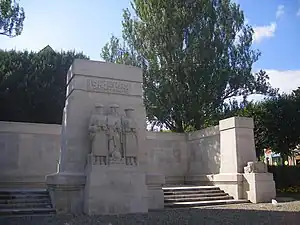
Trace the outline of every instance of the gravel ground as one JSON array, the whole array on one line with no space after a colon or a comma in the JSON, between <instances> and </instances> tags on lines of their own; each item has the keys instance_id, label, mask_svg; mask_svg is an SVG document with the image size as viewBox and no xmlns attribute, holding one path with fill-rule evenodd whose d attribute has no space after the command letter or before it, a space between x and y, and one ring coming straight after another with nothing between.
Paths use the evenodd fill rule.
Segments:
<instances>
[{"instance_id":1,"label":"gravel ground","mask_svg":"<svg viewBox=\"0 0 300 225\"><path fill-rule=\"evenodd\" d=\"M214 225L218 224L227 225L231 224L244 225L252 224L259 225L263 224L282 225L300 225L300 201L293 201L295 202L281 203L277 207L270 204L243 204L208 207L203 207L195 209L172 209L150 212L147 214L133 214L114 216L81 216L77 217L73 216L32 216L8 218L0 218L0 225L17 225L21 224L28 225L168 225L195 225L210 224Z\"/></svg>"},{"instance_id":2,"label":"gravel ground","mask_svg":"<svg viewBox=\"0 0 300 225\"><path fill-rule=\"evenodd\" d=\"M277 201L279 202L277 206L274 206L270 203L250 204L252 203L242 204L220 205L221 206L210 206L202 207L200 208L211 209L227 209L246 210L258 210L263 211L290 212L299 212L300 214L300 201L289 201L289 198L282 198L282 200L280 199Z\"/></svg>"}]
</instances>

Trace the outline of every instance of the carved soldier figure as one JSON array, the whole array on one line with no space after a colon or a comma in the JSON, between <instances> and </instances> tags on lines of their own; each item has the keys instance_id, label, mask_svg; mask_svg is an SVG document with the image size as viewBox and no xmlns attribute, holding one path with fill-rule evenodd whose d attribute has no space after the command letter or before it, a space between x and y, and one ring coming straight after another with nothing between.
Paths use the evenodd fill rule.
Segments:
<instances>
[{"instance_id":1,"label":"carved soldier figure","mask_svg":"<svg viewBox=\"0 0 300 225\"><path fill-rule=\"evenodd\" d=\"M108 138L108 151L110 158L114 161L118 161L122 160L121 149L121 120L119 115L118 114L118 110L119 106L114 104L110 106L110 113L107 118Z\"/></svg>"},{"instance_id":2,"label":"carved soldier figure","mask_svg":"<svg viewBox=\"0 0 300 225\"><path fill-rule=\"evenodd\" d=\"M123 120L124 138L124 145L125 151L126 156L137 156L138 150L137 135L136 126L136 122L134 121L133 116L134 109L130 108L128 108L124 110L125 112L125 116Z\"/></svg>"},{"instance_id":3,"label":"carved soldier figure","mask_svg":"<svg viewBox=\"0 0 300 225\"><path fill-rule=\"evenodd\" d=\"M107 127L106 122L107 124L107 119L105 115L104 114L104 107L102 104L99 104L95 105L95 110L90 119L89 130L89 134L91 142L91 150L93 155L97 155L99 156L101 155L106 156L107 152Z\"/></svg>"}]
</instances>

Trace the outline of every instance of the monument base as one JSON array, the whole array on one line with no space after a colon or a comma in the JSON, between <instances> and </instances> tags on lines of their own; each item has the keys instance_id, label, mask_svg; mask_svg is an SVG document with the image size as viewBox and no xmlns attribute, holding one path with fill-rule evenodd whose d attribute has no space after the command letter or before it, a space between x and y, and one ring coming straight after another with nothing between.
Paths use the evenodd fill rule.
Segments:
<instances>
[{"instance_id":1,"label":"monument base","mask_svg":"<svg viewBox=\"0 0 300 225\"><path fill-rule=\"evenodd\" d=\"M271 173L245 173L244 176L244 187L247 197L248 200L253 203L258 203L269 202L276 197L276 192L275 183L273 179L273 174Z\"/></svg>"},{"instance_id":2,"label":"monument base","mask_svg":"<svg viewBox=\"0 0 300 225\"><path fill-rule=\"evenodd\" d=\"M243 184L243 174L239 173L219 173L221 174L217 174L213 175L213 184L219 187L219 188L227 193L235 199L235 200L244 199Z\"/></svg>"},{"instance_id":3,"label":"monument base","mask_svg":"<svg viewBox=\"0 0 300 225\"><path fill-rule=\"evenodd\" d=\"M165 177L163 174L159 174L149 173L146 176L146 182L148 189L148 208L149 210L162 209L164 208L164 193L162 188L165 183Z\"/></svg>"},{"instance_id":4,"label":"monument base","mask_svg":"<svg viewBox=\"0 0 300 225\"><path fill-rule=\"evenodd\" d=\"M148 202L147 195L148 197L146 182L145 173L139 171L137 166L130 166L123 164L114 164L112 165L87 165L86 169L87 179L85 190L84 212L89 215L103 215L116 214L139 213L143 213L148 212Z\"/></svg>"},{"instance_id":5,"label":"monument base","mask_svg":"<svg viewBox=\"0 0 300 225\"><path fill-rule=\"evenodd\" d=\"M47 187L49 191L52 203L56 210L57 214L73 214L78 215L83 213L83 207L84 191L85 179L86 179L84 174L69 173L63 172L56 173L46 176L46 181Z\"/></svg>"}]
</instances>

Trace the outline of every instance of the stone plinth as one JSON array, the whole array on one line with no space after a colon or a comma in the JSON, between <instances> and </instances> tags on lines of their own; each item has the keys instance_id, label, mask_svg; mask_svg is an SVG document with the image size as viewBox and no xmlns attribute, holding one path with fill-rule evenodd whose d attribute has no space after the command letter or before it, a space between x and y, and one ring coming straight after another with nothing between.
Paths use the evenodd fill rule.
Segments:
<instances>
[{"instance_id":1,"label":"stone plinth","mask_svg":"<svg viewBox=\"0 0 300 225\"><path fill-rule=\"evenodd\" d=\"M244 198L243 185L243 174L237 173L221 173L223 174L219 174L213 175L213 184L219 187L235 199L242 199Z\"/></svg>"},{"instance_id":2,"label":"stone plinth","mask_svg":"<svg viewBox=\"0 0 300 225\"><path fill-rule=\"evenodd\" d=\"M144 177L147 163L145 137L146 115L142 97L142 72L139 68L117 64L86 60L76 60L72 65L67 75L67 87L66 100L63 117L61 140L61 149L58 173L46 177L47 184L51 194L52 200L58 212L68 212L76 214L83 213L83 204L94 213L107 213L111 210L95 210L94 202L84 201L92 197L98 200L97 193L101 196L110 195L110 188L94 190L94 184L97 184L98 177L109 186L111 180L117 180L124 175L133 183L133 178L138 180L134 190L138 190L137 185L142 190L146 184ZM128 209L131 213L136 210L145 212L147 208L143 207L144 199L135 197ZM102 169L88 170L87 168L89 155L95 156L96 163ZM115 192L116 199L126 199L122 192ZM114 210L115 214L127 211L121 208ZM132 169L125 169L134 165L135 171L131 174L140 174L130 176ZM112 164L123 166L114 168L112 173ZM125 179L118 185L126 184ZM116 176L116 178L107 176L105 174ZM88 182L85 188L86 175ZM101 201L96 204L102 205ZM86 198L84 193L88 193ZM114 189L114 183L111 188Z\"/></svg>"},{"instance_id":3,"label":"stone plinth","mask_svg":"<svg viewBox=\"0 0 300 225\"><path fill-rule=\"evenodd\" d=\"M226 119L219 121L220 137L220 152L221 158L220 173L243 173L244 167L249 161L255 161L256 159L255 147L253 130L254 126L252 118L238 117L234 117Z\"/></svg>"},{"instance_id":4,"label":"stone plinth","mask_svg":"<svg viewBox=\"0 0 300 225\"><path fill-rule=\"evenodd\" d=\"M152 209L163 209L164 207L164 194L162 188L162 187L165 183L165 176L162 174L156 173L150 173L146 175L146 182L148 190L148 206L149 210Z\"/></svg>"},{"instance_id":5,"label":"stone plinth","mask_svg":"<svg viewBox=\"0 0 300 225\"><path fill-rule=\"evenodd\" d=\"M276 192L275 183L273 179L273 174L271 173L245 173L244 176L244 188L245 194L246 199L250 200L250 202L255 203L269 202L276 197Z\"/></svg>"},{"instance_id":6,"label":"stone plinth","mask_svg":"<svg viewBox=\"0 0 300 225\"><path fill-rule=\"evenodd\" d=\"M83 174L79 174L62 172L46 176L46 181L52 202L52 203L56 210L58 214L83 214L84 187L86 178Z\"/></svg>"},{"instance_id":7,"label":"stone plinth","mask_svg":"<svg viewBox=\"0 0 300 225\"><path fill-rule=\"evenodd\" d=\"M255 161L256 157L254 140L253 127L254 127L252 118L236 117L229 118L219 121L220 137L220 173L213 176L214 184L218 186L226 192L233 196L236 199L241 199L244 197L243 190L243 174L244 166L250 161Z\"/></svg>"},{"instance_id":8,"label":"stone plinth","mask_svg":"<svg viewBox=\"0 0 300 225\"><path fill-rule=\"evenodd\" d=\"M220 173L213 176L214 184L218 186L226 192L233 196L236 199L241 199L245 198L255 203L269 200L275 197L275 186L272 174L267 173L266 165L260 162L256 162L256 156L253 130L254 126L252 118L235 117L234 117L219 121L220 137Z\"/></svg>"},{"instance_id":9,"label":"stone plinth","mask_svg":"<svg viewBox=\"0 0 300 225\"><path fill-rule=\"evenodd\" d=\"M115 214L138 213L138 212L143 213L148 212L148 202L147 195L148 197L145 174L139 170L137 166L127 166L124 164L111 165L88 165L87 172L87 180L85 188L85 205L84 210L86 214L92 215L103 214L101 215Z\"/></svg>"}]
</instances>

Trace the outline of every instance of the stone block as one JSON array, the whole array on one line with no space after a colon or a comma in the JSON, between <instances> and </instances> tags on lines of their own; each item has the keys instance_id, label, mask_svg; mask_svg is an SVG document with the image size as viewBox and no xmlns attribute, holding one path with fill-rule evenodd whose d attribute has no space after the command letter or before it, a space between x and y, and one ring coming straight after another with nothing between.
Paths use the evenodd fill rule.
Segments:
<instances>
[{"instance_id":1,"label":"stone block","mask_svg":"<svg viewBox=\"0 0 300 225\"><path fill-rule=\"evenodd\" d=\"M148 208L149 210L154 209L163 209L164 207L164 194L162 188L162 187L165 183L165 176L162 174L146 174L146 182L148 190Z\"/></svg>"},{"instance_id":2,"label":"stone block","mask_svg":"<svg viewBox=\"0 0 300 225\"><path fill-rule=\"evenodd\" d=\"M94 165L90 166L90 171L87 176L87 180L85 188L85 205L84 210L87 215L100 215L135 213L143 213L148 212L148 197L145 174L139 171L137 167L118 164L120 165L112 165L108 166Z\"/></svg>"},{"instance_id":3,"label":"stone block","mask_svg":"<svg viewBox=\"0 0 300 225\"><path fill-rule=\"evenodd\" d=\"M85 181L86 177L82 174L66 173L60 172L62 173L57 173L46 176L47 187L49 191L52 203L58 214L73 214L78 215L83 213L84 195L84 189Z\"/></svg>"},{"instance_id":4,"label":"stone block","mask_svg":"<svg viewBox=\"0 0 300 225\"><path fill-rule=\"evenodd\" d=\"M269 202L276 197L276 192L275 183L273 179L273 174L269 173L245 173L244 176L244 190L245 198L249 200L253 203L260 203Z\"/></svg>"},{"instance_id":5,"label":"stone block","mask_svg":"<svg viewBox=\"0 0 300 225\"><path fill-rule=\"evenodd\" d=\"M219 187L227 193L236 199L236 200L245 198L244 197L243 194L243 174L235 173L231 173L233 174L220 174L212 175L213 183L215 185Z\"/></svg>"}]
</instances>

